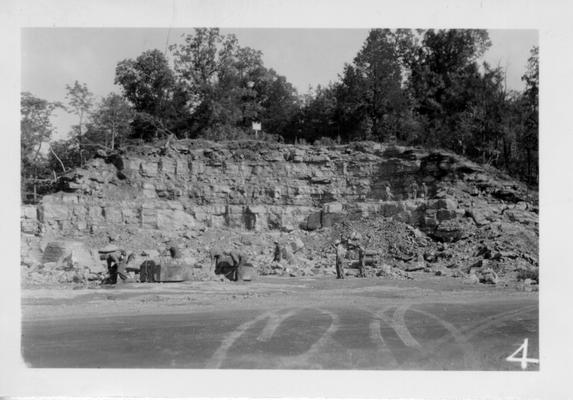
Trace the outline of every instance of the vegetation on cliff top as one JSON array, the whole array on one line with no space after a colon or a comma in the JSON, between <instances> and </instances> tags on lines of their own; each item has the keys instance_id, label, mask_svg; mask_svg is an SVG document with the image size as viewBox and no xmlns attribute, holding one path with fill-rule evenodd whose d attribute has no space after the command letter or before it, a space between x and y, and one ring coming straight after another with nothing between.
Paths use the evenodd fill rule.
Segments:
<instances>
[{"instance_id":1,"label":"vegetation on cliff top","mask_svg":"<svg viewBox=\"0 0 573 400\"><path fill-rule=\"evenodd\" d=\"M481 163L493 165L531 184L536 184L538 179L538 48L533 48L523 78L526 89L522 92L506 91L503 68L478 63L491 44L486 30L445 30L373 29L352 62L345 66L337 81L325 87L319 86L305 95L299 95L286 78L263 64L261 51L241 46L234 35L222 35L219 30L202 28L183 38L182 43L170 46L167 54L158 50L146 51L134 59L127 59L117 63L115 81L122 89L122 95L111 93L96 104L88 87L77 82L68 86L67 104L49 102L24 92L21 99L22 187L24 201L36 201L41 194L49 192L57 176L85 163L99 150L117 151L130 139L152 142L170 137L221 140L252 138L252 122L261 122L260 139L293 143L326 143L371 140L449 149ZM64 108L79 118L68 140L50 141L54 128L50 123L50 116L56 108Z\"/></svg>"}]
</instances>

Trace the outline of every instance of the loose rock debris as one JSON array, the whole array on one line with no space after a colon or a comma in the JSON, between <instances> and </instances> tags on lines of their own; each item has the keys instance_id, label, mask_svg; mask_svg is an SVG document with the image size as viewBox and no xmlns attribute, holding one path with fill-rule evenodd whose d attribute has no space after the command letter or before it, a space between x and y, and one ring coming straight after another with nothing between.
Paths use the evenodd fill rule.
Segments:
<instances>
[{"instance_id":1,"label":"loose rock debris","mask_svg":"<svg viewBox=\"0 0 573 400\"><path fill-rule=\"evenodd\" d=\"M70 173L62 183L66 191L45 197L40 205L22 207L22 281L25 286L68 284L97 285L109 275L105 261L98 259L98 251L120 248L133 255L126 269L127 281L162 281L146 268L142 278L142 265L152 263L163 266L163 281L225 281L228 274L218 274L213 251L240 252L248 261L245 270L232 276L234 280L252 280L261 275L323 277L336 275L334 244L339 239L346 246L344 277L359 277L359 247L365 250L364 276L368 279L414 279L425 275L455 277L472 284L505 285L518 283L521 290L535 290L539 282L538 245L538 204L536 192L493 169L482 167L452 154L375 143L322 147L237 142L221 143L180 140L171 145L174 150L165 154L153 146L129 148L122 156L121 169L102 158L95 159L84 168ZM125 179L116 178L119 171Z\"/></svg>"}]
</instances>

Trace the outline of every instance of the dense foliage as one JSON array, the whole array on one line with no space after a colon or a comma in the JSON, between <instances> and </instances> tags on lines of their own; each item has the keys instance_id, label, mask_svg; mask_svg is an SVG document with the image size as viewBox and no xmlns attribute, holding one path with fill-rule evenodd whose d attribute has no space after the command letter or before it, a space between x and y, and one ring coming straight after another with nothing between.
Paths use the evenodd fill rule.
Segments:
<instances>
[{"instance_id":1,"label":"dense foliage","mask_svg":"<svg viewBox=\"0 0 573 400\"><path fill-rule=\"evenodd\" d=\"M372 29L352 62L344 66L338 81L300 96L286 78L263 64L261 51L241 46L234 35L222 35L218 29L201 28L170 47L168 55L156 49L145 51L135 59L127 59L117 63L115 82L121 89L121 94L111 93L96 104L86 85L75 82L67 87L68 107L36 98L29 93L22 93L22 167L23 191L37 196L41 182L55 181L57 176L83 164L99 151L111 152L120 150L127 140L157 141L169 137L221 140L253 138L252 122L261 122L263 129L259 139L322 144L370 140L449 149L480 162L496 166L532 184L536 184L538 177L538 98L539 84L538 47L533 48L523 78L526 90L518 92L506 91L504 70L478 62L491 44L486 30L442 30ZM54 128L50 122L51 115L57 108L64 108L79 118L68 140L50 141Z\"/></svg>"}]
</instances>

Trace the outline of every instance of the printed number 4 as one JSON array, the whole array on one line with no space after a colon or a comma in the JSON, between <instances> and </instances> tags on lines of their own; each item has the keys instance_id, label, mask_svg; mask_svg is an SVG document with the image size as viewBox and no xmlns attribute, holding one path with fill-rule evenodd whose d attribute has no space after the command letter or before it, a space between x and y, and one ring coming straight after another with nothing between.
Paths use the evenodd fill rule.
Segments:
<instances>
[{"instance_id":1,"label":"printed number 4","mask_svg":"<svg viewBox=\"0 0 573 400\"><path fill-rule=\"evenodd\" d=\"M526 369L528 363L539 363L539 359L527 358L528 344L528 339L526 338L521 346L512 354L506 358L506 361L513 362L521 362L521 369ZM522 356L518 358L516 355L520 352L522 352Z\"/></svg>"}]
</instances>

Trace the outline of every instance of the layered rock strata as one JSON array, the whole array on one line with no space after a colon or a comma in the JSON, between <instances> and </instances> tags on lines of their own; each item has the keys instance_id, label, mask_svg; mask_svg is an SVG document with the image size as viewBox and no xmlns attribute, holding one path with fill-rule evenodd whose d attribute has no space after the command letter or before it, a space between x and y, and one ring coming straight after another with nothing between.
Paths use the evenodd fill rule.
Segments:
<instances>
[{"instance_id":1,"label":"layered rock strata","mask_svg":"<svg viewBox=\"0 0 573 400\"><path fill-rule=\"evenodd\" d=\"M464 224L483 226L499 219L503 214L513 222L526 226L537 234L536 200L525 186L494 170L489 170L451 154L370 142L327 147L275 144L252 141L218 143L188 140L165 146L132 146L123 153L97 158L61 179L61 193L45 196L38 206L23 206L21 218L23 257L33 257L41 252L38 244L42 237L79 239L83 237L100 238L102 243L113 239L114 232L124 231L136 236L155 231L166 232L173 237L188 236L209 228L238 229L256 232L274 230L289 232L299 229L314 230L331 226L342 220L347 214L366 216L373 214L391 217L414 226L439 241L455 241L464 237Z\"/></svg>"}]
</instances>

